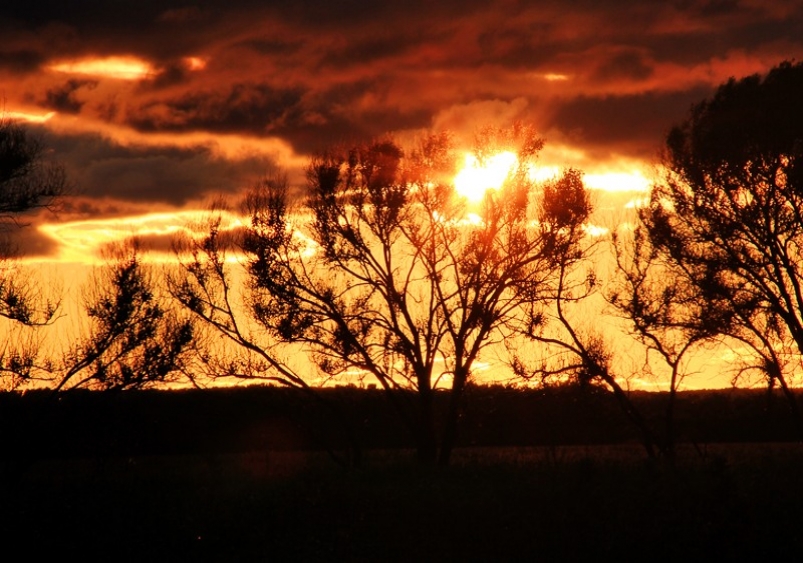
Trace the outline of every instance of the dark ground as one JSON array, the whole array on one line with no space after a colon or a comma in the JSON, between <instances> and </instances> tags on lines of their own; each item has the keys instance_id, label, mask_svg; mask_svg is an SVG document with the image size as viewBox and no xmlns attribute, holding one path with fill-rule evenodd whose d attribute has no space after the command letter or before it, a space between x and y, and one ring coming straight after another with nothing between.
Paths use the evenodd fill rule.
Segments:
<instances>
[{"instance_id":1,"label":"dark ground","mask_svg":"<svg viewBox=\"0 0 803 563\"><path fill-rule=\"evenodd\" d=\"M735 439L741 427L749 438L762 433L768 438L784 436L782 408L776 414L760 394L688 396L680 416L686 440L675 463L648 460L605 397L510 395L499 389L473 395L474 414L466 414L463 444L449 469L422 468L413 464L401 429L381 429L385 415L361 394L354 406L365 423L366 463L362 469L344 469L331 462L324 452L306 449L313 440L303 425L281 415L279 404L291 404L289 396L235 392L212 395L137 394L103 399L85 394L46 411L2 397L6 470L0 483L0 535L9 560L42 560L46 555L81 561L607 561L793 561L803 553L803 446L779 440L715 442L718 431ZM22 451L39 452L22 471L9 471ZM509 444L519 436L535 436L548 444ZM515 429L497 436L497 444L482 443L513 424Z\"/></svg>"},{"instance_id":2,"label":"dark ground","mask_svg":"<svg viewBox=\"0 0 803 563\"><path fill-rule=\"evenodd\" d=\"M760 445L730 446L710 446L705 460L691 453L674 467L646 461L640 451L619 447L464 450L450 469L424 469L396 459L397 453L371 452L372 466L362 470L344 470L313 453L237 454L43 461L23 478L2 487L2 534L5 547L19 546L26 560L40 560L50 555L81 561L564 561L588 560L627 561L796 561L803 552L803 487L800 475L803 453L799 448Z\"/></svg>"}]
</instances>

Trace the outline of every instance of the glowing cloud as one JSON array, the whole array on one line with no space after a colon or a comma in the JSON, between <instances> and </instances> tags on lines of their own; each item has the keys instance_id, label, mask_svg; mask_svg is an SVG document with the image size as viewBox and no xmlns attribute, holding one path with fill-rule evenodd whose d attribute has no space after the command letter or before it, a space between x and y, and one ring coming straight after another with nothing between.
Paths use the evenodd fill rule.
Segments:
<instances>
[{"instance_id":1,"label":"glowing cloud","mask_svg":"<svg viewBox=\"0 0 803 563\"><path fill-rule=\"evenodd\" d=\"M645 192L649 191L650 182L640 171L634 170L627 172L611 172L595 174L586 174L583 178L586 186L592 189L602 190L612 192Z\"/></svg>"},{"instance_id":2,"label":"glowing cloud","mask_svg":"<svg viewBox=\"0 0 803 563\"><path fill-rule=\"evenodd\" d=\"M19 120L34 123L43 123L49 121L57 113L52 111L45 114L35 114L17 111L11 111L9 112L5 112L4 117L13 120Z\"/></svg>"},{"instance_id":3,"label":"glowing cloud","mask_svg":"<svg viewBox=\"0 0 803 563\"><path fill-rule=\"evenodd\" d=\"M146 77L154 72L154 68L146 61L133 57L105 57L101 58L89 58L62 62L48 67L54 71L72 74L80 74L94 76L100 76L123 80L138 80Z\"/></svg>"},{"instance_id":4,"label":"glowing cloud","mask_svg":"<svg viewBox=\"0 0 803 563\"><path fill-rule=\"evenodd\" d=\"M106 219L90 220L41 225L38 229L58 242L61 248L59 260L65 262L94 263L98 261L98 251L106 244L124 241L135 236L177 234L183 232L192 235L192 225L200 224L209 215L208 211L189 211L154 213L144 215ZM243 224L241 218L224 212L221 230L233 229Z\"/></svg>"},{"instance_id":5,"label":"glowing cloud","mask_svg":"<svg viewBox=\"0 0 803 563\"><path fill-rule=\"evenodd\" d=\"M648 197L643 197L641 198L635 198L628 201L625 205L625 209L639 209L647 206L650 201Z\"/></svg>"},{"instance_id":6,"label":"glowing cloud","mask_svg":"<svg viewBox=\"0 0 803 563\"><path fill-rule=\"evenodd\" d=\"M610 231L608 228L596 225L589 224L583 226L584 230L588 236L596 238L607 235Z\"/></svg>"},{"instance_id":7,"label":"glowing cloud","mask_svg":"<svg viewBox=\"0 0 803 563\"><path fill-rule=\"evenodd\" d=\"M188 69L194 71L203 70L207 66L207 62L205 59L198 57L185 57L184 61Z\"/></svg>"}]
</instances>

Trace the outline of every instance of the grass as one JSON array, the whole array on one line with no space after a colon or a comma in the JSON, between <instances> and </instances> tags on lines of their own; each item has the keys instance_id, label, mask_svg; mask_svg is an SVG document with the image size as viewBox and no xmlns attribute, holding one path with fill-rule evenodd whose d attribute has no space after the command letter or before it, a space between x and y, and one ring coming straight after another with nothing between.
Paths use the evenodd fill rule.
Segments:
<instances>
[{"instance_id":1,"label":"grass","mask_svg":"<svg viewBox=\"0 0 803 563\"><path fill-rule=\"evenodd\" d=\"M709 446L705 458L688 448L673 465L649 462L636 446L607 446L540 448L485 448L457 450L452 468L422 468L409 461L408 451L371 451L366 469L348 470L333 465L323 454L296 452L51 460L36 463L22 478L2 483L2 532L5 545L25 545L29 558L73 553L83 561L176 561L410 561L597 560L603 558L642 561L665 559L734 561L792 559L802 551L803 483L799 477L803 450L797 446L761 445Z\"/></svg>"}]
</instances>

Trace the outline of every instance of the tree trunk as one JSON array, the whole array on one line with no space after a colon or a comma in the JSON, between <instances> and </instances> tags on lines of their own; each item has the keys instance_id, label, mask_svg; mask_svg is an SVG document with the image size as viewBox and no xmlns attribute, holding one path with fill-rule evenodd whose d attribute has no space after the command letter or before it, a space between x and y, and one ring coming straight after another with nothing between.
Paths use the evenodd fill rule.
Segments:
<instances>
[{"instance_id":1,"label":"tree trunk","mask_svg":"<svg viewBox=\"0 0 803 563\"><path fill-rule=\"evenodd\" d=\"M803 443L803 422L795 394L793 390L789 388L785 377L781 373L777 377L789 405L790 410L792 414L798 441Z\"/></svg>"},{"instance_id":2,"label":"tree trunk","mask_svg":"<svg viewBox=\"0 0 803 563\"><path fill-rule=\"evenodd\" d=\"M674 463L675 457L675 409L677 393L674 387L669 392L668 401L664 416L665 416L665 434L659 446L660 452L672 463Z\"/></svg>"},{"instance_id":3,"label":"tree trunk","mask_svg":"<svg viewBox=\"0 0 803 563\"><path fill-rule=\"evenodd\" d=\"M434 465L437 459L437 444L435 424L433 393L432 389L425 387L419 389L420 407L420 411L419 426L416 438L417 446L417 458L420 463L427 465Z\"/></svg>"},{"instance_id":4,"label":"tree trunk","mask_svg":"<svg viewBox=\"0 0 803 563\"><path fill-rule=\"evenodd\" d=\"M618 402L625 413L628 417L637 427L642 435L642 444L647 454L651 458L657 458L655 449L656 443L652 433L649 429L646 422L636 407L615 379L606 373L600 373L600 378L611 387Z\"/></svg>"},{"instance_id":5,"label":"tree trunk","mask_svg":"<svg viewBox=\"0 0 803 563\"><path fill-rule=\"evenodd\" d=\"M673 367L667 406L665 412L665 435L662 451L672 461L675 455L675 408L677 396L677 380L678 364L676 363Z\"/></svg>"},{"instance_id":6,"label":"tree trunk","mask_svg":"<svg viewBox=\"0 0 803 563\"><path fill-rule=\"evenodd\" d=\"M456 370L453 384L450 395L448 408L446 416L438 461L438 465L445 466L449 465L452 452L457 442L459 420L463 393L467 379L467 374L461 370Z\"/></svg>"}]
</instances>

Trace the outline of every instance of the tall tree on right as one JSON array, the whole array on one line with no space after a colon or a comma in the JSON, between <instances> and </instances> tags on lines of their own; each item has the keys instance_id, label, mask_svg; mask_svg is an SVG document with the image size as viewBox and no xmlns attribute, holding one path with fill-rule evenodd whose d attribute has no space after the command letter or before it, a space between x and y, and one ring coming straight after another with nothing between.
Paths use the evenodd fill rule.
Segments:
<instances>
[{"instance_id":1,"label":"tall tree on right","mask_svg":"<svg viewBox=\"0 0 803 563\"><path fill-rule=\"evenodd\" d=\"M662 163L665 171L662 180L654 187L649 205L641 210L640 217L656 256L667 270L666 283L692 287L695 293L693 312L682 321L690 328L698 328L703 333L717 332L747 349L743 369L758 368L771 387L781 385L800 428L800 415L788 378L802 366L803 349L803 163L803 64L782 63L763 76L755 75L722 84L711 98L693 106L688 117L668 133Z\"/></svg>"}]
</instances>

